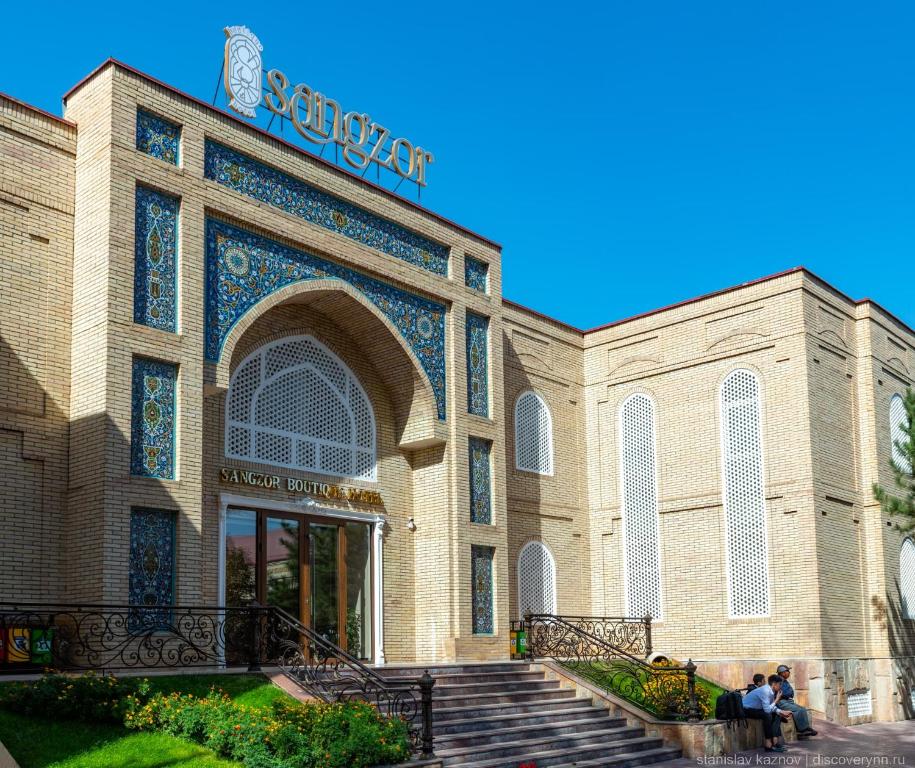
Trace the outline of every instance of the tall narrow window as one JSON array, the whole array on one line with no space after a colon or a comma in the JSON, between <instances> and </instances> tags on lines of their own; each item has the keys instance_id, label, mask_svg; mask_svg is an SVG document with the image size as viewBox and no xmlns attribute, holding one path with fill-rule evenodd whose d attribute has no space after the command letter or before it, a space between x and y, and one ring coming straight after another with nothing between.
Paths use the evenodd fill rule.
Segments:
<instances>
[{"instance_id":1,"label":"tall narrow window","mask_svg":"<svg viewBox=\"0 0 915 768\"><path fill-rule=\"evenodd\" d=\"M627 616L640 616L650 615L657 620L662 617L659 522L658 513L654 402L645 394L634 394L625 400L621 407L620 416L623 522L625 575Z\"/></svg>"},{"instance_id":2,"label":"tall narrow window","mask_svg":"<svg viewBox=\"0 0 915 768\"><path fill-rule=\"evenodd\" d=\"M763 477L763 466L759 383L756 375L746 369L732 371L723 383L720 394L723 476L723 499L726 523L726 547L729 595L729 612L732 617L766 616L770 612L766 516Z\"/></svg>"},{"instance_id":3,"label":"tall narrow window","mask_svg":"<svg viewBox=\"0 0 915 768\"><path fill-rule=\"evenodd\" d=\"M553 475L553 450L551 414L543 398L533 391L526 391L519 396L515 405L515 444L516 466L518 470L547 475Z\"/></svg>"},{"instance_id":4,"label":"tall narrow window","mask_svg":"<svg viewBox=\"0 0 915 768\"><path fill-rule=\"evenodd\" d=\"M890 417L890 432L892 457L896 466L904 472L912 472L911 464L906 453L898 444L905 446L907 441L907 433L908 419L903 398L897 394L891 398L889 411Z\"/></svg>"},{"instance_id":5,"label":"tall narrow window","mask_svg":"<svg viewBox=\"0 0 915 768\"><path fill-rule=\"evenodd\" d=\"M907 538L903 541L900 553L899 572L899 584L903 617L910 619L915 619L915 544L911 538Z\"/></svg>"},{"instance_id":6,"label":"tall narrow window","mask_svg":"<svg viewBox=\"0 0 915 768\"><path fill-rule=\"evenodd\" d=\"M494 548L481 546L471 546L472 605L473 619L472 628L473 634L492 634L494 630L493 585L493 566Z\"/></svg>"},{"instance_id":7,"label":"tall narrow window","mask_svg":"<svg viewBox=\"0 0 915 768\"><path fill-rule=\"evenodd\" d=\"M488 364L488 319L484 317L468 312L466 318L467 377L468 397L468 412L483 417L489 417Z\"/></svg>"},{"instance_id":8,"label":"tall narrow window","mask_svg":"<svg viewBox=\"0 0 915 768\"><path fill-rule=\"evenodd\" d=\"M310 336L295 336L269 343L257 349L238 366L230 382L226 411L225 452L227 456L277 466L307 470L329 475L373 481L376 477L375 424L371 403L359 382L346 365L323 345Z\"/></svg>"},{"instance_id":9,"label":"tall narrow window","mask_svg":"<svg viewBox=\"0 0 915 768\"><path fill-rule=\"evenodd\" d=\"M527 614L553 614L557 613L556 600L556 572L554 559L547 547L540 542L527 542L519 553L518 562L519 613L522 618Z\"/></svg>"}]
</instances>

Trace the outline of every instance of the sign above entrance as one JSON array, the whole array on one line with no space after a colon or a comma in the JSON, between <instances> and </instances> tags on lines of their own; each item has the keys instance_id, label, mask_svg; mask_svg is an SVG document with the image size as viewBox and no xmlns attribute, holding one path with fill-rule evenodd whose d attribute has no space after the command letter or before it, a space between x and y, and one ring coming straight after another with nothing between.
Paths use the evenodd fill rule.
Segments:
<instances>
[{"instance_id":1,"label":"sign above entrance","mask_svg":"<svg viewBox=\"0 0 915 768\"><path fill-rule=\"evenodd\" d=\"M357 111L344 111L340 103L302 82L294 86L283 72L277 69L264 70L262 58L263 46L253 32L245 26L225 27L224 85L230 109L249 118L255 118L257 107L263 106L282 120L288 119L299 134L309 142L321 146L333 144L342 149L343 160L355 169L365 172L371 164L391 171L402 179L412 181L420 187L426 186L426 169L434 160L434 155L404 138L393 138L389 130L371 119L368 114Z\"/></svg>"},{"instance_id":2,"label":"sign above entrance","mask_svg":"<svg viewBox=\"0 0 915 768\"><path fill-rule=\"evenodd\" d=\"M380 492L371 490L305 480L299 478L224 467L220 471L220 481L224 483L275 490L285 490L292 493L333 500L347 501L378 506L383 504Z\"/></svg>"}]
</instances>

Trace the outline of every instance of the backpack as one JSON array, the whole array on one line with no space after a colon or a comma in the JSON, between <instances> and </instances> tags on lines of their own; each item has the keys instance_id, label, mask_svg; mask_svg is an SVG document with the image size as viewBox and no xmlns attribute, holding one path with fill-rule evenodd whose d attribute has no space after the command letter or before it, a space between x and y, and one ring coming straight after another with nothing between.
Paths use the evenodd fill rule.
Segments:
<instances>
[{"instance_id":1,"label":"backpack","mask_svg":"<svg viewBox=\"0 0 915 768\"><path fill-rule=\"evenodd\" d=\"M744 711L742 695L736 690L734 691L727 691L717 697L715 707L715 715L716 719L726 721L729 727L736 725L740 720L747 726L746 716Z\"/></svg>"}]
</instances>

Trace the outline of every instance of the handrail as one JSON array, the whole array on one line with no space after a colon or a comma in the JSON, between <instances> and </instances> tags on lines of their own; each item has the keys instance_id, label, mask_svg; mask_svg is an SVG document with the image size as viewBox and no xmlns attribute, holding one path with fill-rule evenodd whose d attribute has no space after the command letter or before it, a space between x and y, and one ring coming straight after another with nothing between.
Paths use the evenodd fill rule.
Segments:
<instances>
[{"instance_id":1,"label":"handrail","mask_svg":"<svg viewBox=\"0 0 915 768\"><path fill-rule=\"evenodd\" d=\"M532 660L539 658L551 658L563 666L589 679L609 693L621 696L643 709L664 719L698 721L700 716L695 684L696 665L690 659L685 666L662 666L648 663L628 650L610 643L604 638L573 623L576 618L546 614L527 614L525 618L528 657Z\"/></svg>"},{"instance_id":2,"label":"handrail","mask_svg":"<svg viewBox=\"0 0 915 768\"><path fill-rule=\"evenodd\" d=\"M254 604L243 606L194 605L142 606L120 604L0 602L0 633L13 643L7 648L7 663L0 665L0 673L22 673L25 669L96 670L107 671L164 668L247 666L248 671L258 671L264 663L274 665L315 697L331 703L358 699L370 701L386 716L403 718L409 723L412 745L425 759L433 756L432 715L431 699L434 681L428 672L418 679L388 680L278 607Z\"/></svg>"},{"instance_id":3,"label":"handrail","mask_svg":"<svg viewBox=\"0 0 915 768\"><path fill-rule=\"evenodd\" d=\"M632 654L647 657L652 653L652 636L651 631L652 618L649 614L642 618L628 617L574 616L563 614L562 619L607 642L611 645L627 650Z\"/></svg>"}]
</instances>

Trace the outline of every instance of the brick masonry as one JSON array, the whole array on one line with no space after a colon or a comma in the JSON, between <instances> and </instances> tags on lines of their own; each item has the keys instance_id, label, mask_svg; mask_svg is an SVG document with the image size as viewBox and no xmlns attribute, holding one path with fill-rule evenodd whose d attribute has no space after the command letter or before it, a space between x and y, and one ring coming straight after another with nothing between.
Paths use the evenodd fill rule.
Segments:
<instances>
[{"instance_id":1,"label":"brick masonry","mask_svg":"<svg viewBox=\"0 0 915 768\"><path fill-rule=\"evenodd\" d=\"M558 611L567 614L621 615L625 612L618 423L619 405L633 392L643 392L655 400L661 577L663 619L654 626L655 646L678 658L691 657L727 684L744 684L751 671L770 671L781 659L796 664L799 695L832 719L847 722L846 691L871 690L876 720L913 717L910 692L915 686L915 621L901 617L898 568L901 539L872 499L871 483L889 484L889 400L915 377L915 334L875 303L853 301L806 271L798 270L585 333L503 300L499 247L115 63L108 63L66 98L65 122L0 96L0 288L0 464L5 482L0 490L0 586L17 600L126 601L131 507L177 511L175 594L179 602L218 601L221 495L218 467L265 468L223 458L224 401L231 372L252 349L289 334L312 334L351 368L372 401L377 424L378 482L358 484L381 492L384 502L384 651L387 661L495 659L507 656L509 620L518 618L517 556L527 541L543 541L556 561ZM204 355L205 218L220 218L445 305L447 417L440 421L428 381L389 321L351 287L323 279L290 285L262 300L231 330L217 364ZM736 368L752 369L759 377L772 615L753 619L728 618L718 392L722 380ZM449 275L439 275L217 184L204 176L204 139L221 143L448 248ZM138 184L180 198L177 333L135 324L133 307L135 190ZM176 477L172 481L130 475L131 369L136 355L178 365ZM531 388L546 401L553 421L553 474L544 476L515 469L514 403ZM466 313L489 319L489 418L467 414ZM494 547L494 636L472 634L470 546ZM492 442L492 525L470 522L468 437ZM181 126L180 161L176 166L135 149L138 106ZM465 286L465 258L488 264L488 293ZM287 492L258 489L249 499L287 502ZM335 479L282 469L280 473L331 482Z\"/></svg>"}]
</instances>

